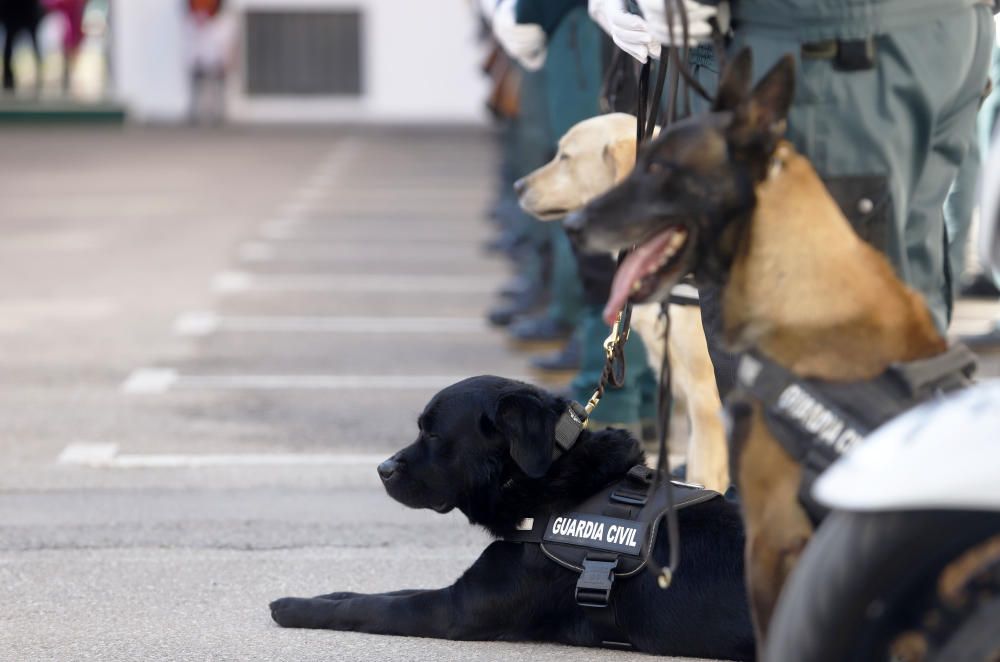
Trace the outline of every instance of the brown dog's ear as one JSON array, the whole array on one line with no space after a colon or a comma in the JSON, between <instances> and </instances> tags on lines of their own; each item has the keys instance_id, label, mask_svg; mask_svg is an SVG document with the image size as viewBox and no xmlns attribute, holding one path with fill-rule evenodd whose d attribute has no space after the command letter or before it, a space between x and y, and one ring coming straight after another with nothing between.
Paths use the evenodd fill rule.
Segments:
<instances>
[{"instance_id":1,"label":"brown dog's ear","mask_svg":"<svg viewBox=\"0 0 1000 662\"><path fill-rule=\"evenodd\" d=\"M613 172L613 180L615 184L619 183L627 177L634 167L636 155L636 141L633 135L626 138L620 137L616 140L605 145L602 156Z\"/></svg>"},{"instance_id":2,"label":"brown dog's ear","mask_svg":"<svg viewBox=\"0 0 1000 662\"><path fill-rule=\"evenodd\" d=\"M725 111L734 110L746 100L750 92L752 80L753 59L751 49L743 48L738 54L727 63L721 75L713 108L714 111Z\"/></svg>"},{"instance_id":3,"label":"brown dog's ear","mask_svg":"<svg viewBox=\"0 0 1000 662\"><path fill-rule=\"evenodd\" d=\"M501 395L498 400L494 423L500 435L508 441L510 454L515 463L531 478L538 478L544 475L551 465L554 448L554 425L550 411L538 396L526 391L518 391Z\"/></svg>"}]
</instances>

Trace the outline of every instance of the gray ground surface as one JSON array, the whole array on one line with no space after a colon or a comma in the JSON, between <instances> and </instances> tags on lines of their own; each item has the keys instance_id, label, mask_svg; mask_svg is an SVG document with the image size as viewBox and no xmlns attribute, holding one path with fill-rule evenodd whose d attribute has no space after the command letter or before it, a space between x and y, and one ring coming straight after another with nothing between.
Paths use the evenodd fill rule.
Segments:
<instances>
[{"instance_id":1,"label":"gray ground surface","mask_svg":"<svg viewBox=\"0 0 1000 662\"><path fill-rule=\"evenodd\" d=\"M374 460L409 442L415 432L415 417L442 377L483 373L525 375L525 360L492 331L434 334L233 330L191 337L173 333L176 317L195 310L236 317L425 316L480 320L505 266L479 252L490 226L478 219L489 196L494 154L488 137L471 133L393 132L346 136L321 129L224 132L44 129L0 136L0 481L0 660L497 660L518 657L539 660L643 659L628 654L527 644L462 643L279 629L268 619L267 602L275 597L340 590L374 591L447 584L477 555L487 539L458 516L406 510L384 495L375 477ZM119 454L133 457L231 455L206 468L96 468L58 462L64 448L78 444L115 444ZM294 379L333 376L416 378L407 388L304 388ZM160 393L128 394L121 387L133 370L169 367L180 376L174 387ZM332 454L333 464L234 466L240 457L271 454ZM336 291L328 284L359 276L388 277L377 292ZM247 388L246 377L289 377L300 387ZM222 272L250 273L262 288L235 291ZM993 311L980 305L965 316L973 326ZM444 292L409 292L428 281Z\"/></svg>"},{"instance_id":2,"label":"gray ground surface","mask_svg":"<svg viewBox=\"0 0 1000 662\"><path fill-rule=\"evenodd\" d=\"M321 129L218 132L44 129L5 133L0 142L0 463L0 660L496 660L527 656L537 660L624 659L630 655L528 644L463 643L280 629L270 621L267 604L274 597L342 590L373 591L448 584L475 558L487 539L459 516L407 510L385 496L375 476L374 461L413 439L416 415L436 388L429 379L483 373L525 375L525 360L492 330L431 334L224 330L195 338L173 334L174 319L191 310L241 317L451 317L478 323L506 269L479 250L490 229L481 219L495 158L488 137L471 133L368 134L353 138ZM353 463L316 466L217 466L202 468L94 468L57 462L67 445L116 443L118 453L143 457L153 454L361 454ZM427 376L429 384L400 389L202 388L183 381L192 376L248 376ZM134 369L173 368L182 377L176 388L157 394L125 394L121 386ZM235 271L276 279L293 274L299 281L276 289L219 291L217 274ZM381 292L328 291L329 281L359 275L393 277ZM405 292L427 276L444 292Z\"/></svg>"}]
</instances>

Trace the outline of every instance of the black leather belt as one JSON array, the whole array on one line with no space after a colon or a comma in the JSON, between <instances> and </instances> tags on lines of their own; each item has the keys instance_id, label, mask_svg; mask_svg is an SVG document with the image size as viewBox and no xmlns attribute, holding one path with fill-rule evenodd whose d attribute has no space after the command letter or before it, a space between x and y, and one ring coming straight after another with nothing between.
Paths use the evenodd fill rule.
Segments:
<instances>
[{"instance_id":1,"label":"black leather belt","mask_svg":"<svg viewBox=\"0 0 1000 662\"><path fill-rule=\"evenodd\" d=\"M802 59L823 60L832 60L835 68L842 71L861 71L873 69L875 65L876 48L874 35L863 39L853 40L833 39L804 43L801 47Z\"/></svg>"}]
</instances>

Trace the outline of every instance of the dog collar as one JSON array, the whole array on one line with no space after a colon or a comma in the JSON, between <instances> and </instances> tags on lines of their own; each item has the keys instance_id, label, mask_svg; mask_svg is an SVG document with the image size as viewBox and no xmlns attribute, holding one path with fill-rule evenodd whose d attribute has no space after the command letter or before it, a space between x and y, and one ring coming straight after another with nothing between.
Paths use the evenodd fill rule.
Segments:
<instances>
[{"instance_id":1,"label":"dog collar","mask_svg":"<svg viewBox=\"0 0 1000 662\"><path fill-rule=\"evenodd\" d=\"M574 446L587 423L587 413L584 407L576 401L570 401L565 412L560 417L555 427L555 446L553 452L553 460L561 455L570 451Z\"/></svg>"}]
</instances>

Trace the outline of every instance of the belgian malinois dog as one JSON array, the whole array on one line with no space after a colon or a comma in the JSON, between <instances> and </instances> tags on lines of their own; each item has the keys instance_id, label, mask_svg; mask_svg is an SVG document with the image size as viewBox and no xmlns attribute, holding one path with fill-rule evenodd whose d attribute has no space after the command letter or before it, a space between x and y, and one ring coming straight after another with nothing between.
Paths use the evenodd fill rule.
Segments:
<instances>
[{"instance_id":1,"label":"belgian malinois dog","mask_svg":"<svg viewBox=\"0 0 1000 662\"><path fill-rule=\"evenodd\" d=\"M751 52L743 51L726 67L712 111L672 125L644 149L632 174L622 183L565 221L575 240L588 250L617 250L639 246L619 268L605 312L610 321L627 301L642 302L662 297L685 274L723 286L724 338L734 351L753 349L800 377L840 382L872 379L893 363L931 357L947 349L921 297L901 283L883 255L858 237L807 159L782 139L793 94L794 60L787 55L751 90ZM798 498L803 468L780 446L764 420L760 401L754 401L740 433L731 435L732 474L741 496L747 535L745 567L759 650L783 584L813 532L813 524Z\"/></svg>"}]
</instances>

